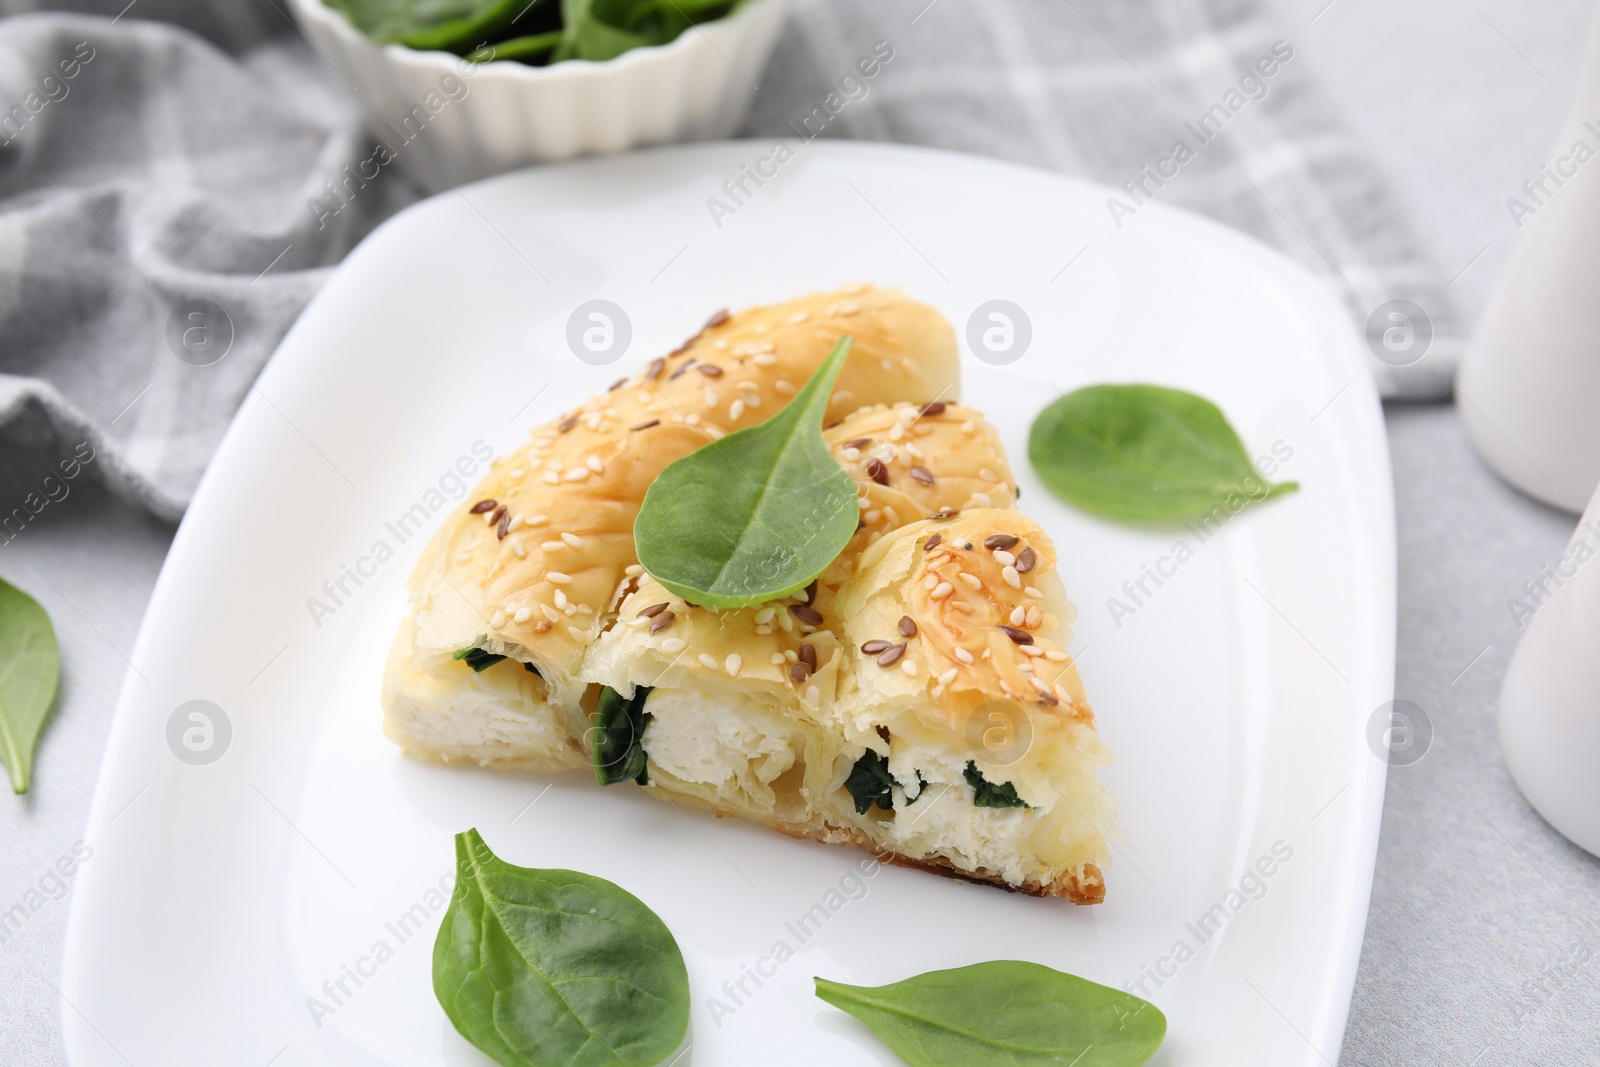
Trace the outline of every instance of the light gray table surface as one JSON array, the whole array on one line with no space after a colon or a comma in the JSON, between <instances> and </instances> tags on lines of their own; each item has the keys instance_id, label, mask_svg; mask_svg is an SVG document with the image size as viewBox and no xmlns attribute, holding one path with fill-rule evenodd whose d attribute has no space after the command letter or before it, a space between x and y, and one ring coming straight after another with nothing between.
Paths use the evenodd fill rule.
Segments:
<instances>
[{"instance_id":1,"label":"light gray table surface","mask_svg":"<svg viewBox=\"0 0 1600 1067\"><path fill-rule=\"evenodd\" d=\"M1575 520L1523 498L1493 478L1470 449L1452 406L1389 405L1399 538L1398 696L1418 703L1434 722L1435 744L1421 763L1391 770L1368 927L1341 1062L1348 1065L1595 1064L1600 1046L1600 862L1565 842L1531 810L1510 781L1495 738L1494 701L1517 634L1505 601L1559 555ZM1397 187L1439 262L1453 277L1463 310L1480 313L1515 233L1504 201L1546 158L1573 90L1590 6L1578 0L1406 0L1275 0L1297 46L1308 57ZM37 592L57 624L64 655L62 695L39 751L35 787L27 797L0 804L0 911L23 898L82 837L112 713L141 617L174 530L82 483L0 551L0 574ZM60 1063L56 995L67 899L51 899L0 946L0 1065ZM0 500L21 500L54 459L8 450L0 474Z\"/></svg>"}]
</instances>

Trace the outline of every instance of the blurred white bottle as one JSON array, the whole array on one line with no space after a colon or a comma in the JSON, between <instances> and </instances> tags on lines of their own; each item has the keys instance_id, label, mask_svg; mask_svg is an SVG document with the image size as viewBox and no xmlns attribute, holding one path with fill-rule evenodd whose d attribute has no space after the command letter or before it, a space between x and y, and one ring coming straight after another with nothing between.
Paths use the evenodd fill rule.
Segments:
<instances>
[{"instance_id":1,"label":"blurred white bottle","mask_svg":"<svg viewBox=\"0 0 1600 1067\"><path fill-rule=\"evenodd\" d=\"M1474 445L1498 475L1531 496L1568 511L1580 512L1600 481L1600 17L1591 26L1576 99L1547 166L1509 200L1507 207L1520 223L1512 254L1463 364L1457 382L1458 409Z\"/></svg>"},{"instance_id":2,"label":"blurred white bottle","mask_svg":"<svg viewBox=\"0 0 1600 1067\"><path fill-rule=\"evenodd\" d=\"M1589 852L1600 856L1600 494L1597 490L1563 557L1551 570L1560 583L1548 582L1551 594L1528 621L1502 687L1499 714L1500 738L1511 774L1528 800L1558 831Z\"/></svg>"}]
</instances>

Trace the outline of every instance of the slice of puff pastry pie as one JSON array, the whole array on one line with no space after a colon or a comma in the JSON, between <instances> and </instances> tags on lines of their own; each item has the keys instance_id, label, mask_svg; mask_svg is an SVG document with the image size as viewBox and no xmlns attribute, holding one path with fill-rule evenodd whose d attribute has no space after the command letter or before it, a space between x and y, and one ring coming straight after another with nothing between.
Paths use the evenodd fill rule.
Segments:
<instances>
[{"instance_id":1,"label":"slice of puff pastry pie","mask_svg":"<svg viewBox=\"0 0 1600 1067\"><path fill-rule=\"evenodd\" d=\"M1056 575L1055 546L1015 508L1015 482L997 433L978 411L954 401L958 373L953 332L937 311L886 291L825 294L714 320L683 348L535 433L531 445L503 459L434 540L412 577L413 609L397 636L384 681L385 730L413 756L553 771L587 766L599 780L761 823L798 838L868 847L887 861L1083 904L1103 900L1109 836L1117 836L1115 805L1096 777L1108 756L1068 649L1073 610ZM631 533L646 490L666 465L726 433L761 422L782 407L846 333L855 339L825 415L825 443L856 484L859 525L842 552L804 592L769 603L721 611L689 603L641 571Z\"/></svg>"}]
</instances>

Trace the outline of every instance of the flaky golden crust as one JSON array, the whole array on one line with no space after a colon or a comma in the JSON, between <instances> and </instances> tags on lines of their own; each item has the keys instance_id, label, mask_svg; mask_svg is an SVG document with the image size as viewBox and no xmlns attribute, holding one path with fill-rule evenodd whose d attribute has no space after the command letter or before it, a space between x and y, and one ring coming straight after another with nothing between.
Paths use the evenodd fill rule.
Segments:
<instances>
[{"instance_id":1,"label":"flaky golden crust","mask_svg":"<svg viewBox=\"0 0 1600 1067\"><path fill-rule=\"evenodd\" d=\"M900 400L923 402L956 393L958 372L953 330L938 312L895 293L862 287L718 317L676 353L652 361L605 393L535 431L530 446L502 458L430 544L413 578L417 648L441 654L474 644L536 665L550 685L553 700L571 703L583 687L577 674L585 650L603 630L624 590L625 570L635 563L631 527L647 487L667 464L708 441L769 418L808 380L841 335L851 335L855 345L830 398L829 420L867 404Z\"/></svg>"}]
</instances>

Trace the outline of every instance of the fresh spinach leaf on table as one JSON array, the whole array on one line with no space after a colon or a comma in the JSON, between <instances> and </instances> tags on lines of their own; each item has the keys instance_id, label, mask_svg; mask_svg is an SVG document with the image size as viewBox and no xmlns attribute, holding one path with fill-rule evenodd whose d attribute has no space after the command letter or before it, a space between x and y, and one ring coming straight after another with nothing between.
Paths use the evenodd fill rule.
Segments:
<instances>
[{"instance_id":1,"label":"fresh spinach leaf on table","mask_svg":"<svg viewBox=\"0 0 1600 1067\"><path fill-rule=\"evenodd\" d=\"M50 618L42 606L29 595L0 579L0 748L15 794L26 793L30 785L34 749L58 687L60 671L59 648Z\"/></svg>"},{"instance_id":2,"label":"fresh spinach leaf on table","mask_svg":"<svg viewBox=\"0 0 1600 1067\"><path fill-rule=\"evenodd\" d=\"M641 900L609 881L570 870L521 868L496 857L475 829L456 835L456 886L433 949L433 983L437 999L458 1031L475 1046L506 1067L650 1067L663 1061L680 1046L688 1028L689 988L685 963L670 930Z\"/></svg>"},{"instance_id":3,"label":"fresh spinach leaf on table","mask_svg":"<svg viewBox=\"0 0 1600 1067\"><path fill-rule=\"evenodd\" d=\"M975 1064L1005 1064L1009 1067L1137 1067L1147 1062L1164 1040L1167 1022L1158 1008L1136 996L1031 962L993 961L955 969L934 971L882 987L861 987L816 978L816 996L860 1019L905 1062L915 1067L968 1067Z\"/></svg>"}]
</instances>

